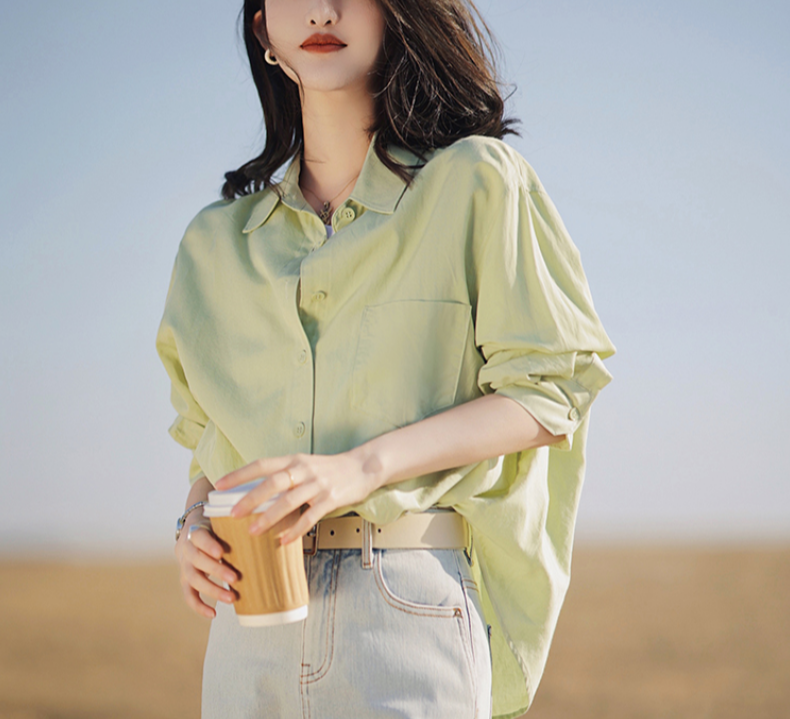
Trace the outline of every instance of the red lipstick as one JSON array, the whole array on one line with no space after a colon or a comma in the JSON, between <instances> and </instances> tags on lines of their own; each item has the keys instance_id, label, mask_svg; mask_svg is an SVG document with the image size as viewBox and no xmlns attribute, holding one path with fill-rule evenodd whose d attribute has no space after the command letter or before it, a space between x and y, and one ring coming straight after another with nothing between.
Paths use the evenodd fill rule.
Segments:
<instances>
[{"instance_id":1,"label":"red lipstick","mask_svg":"<svg viewBox=\"0 0 790 719\"><path fill-rule=\"evenodd\" d=\"M302 49L312 52L318 52L320 53L333 52L341 49L347 45L333 35L326 33L315 33L306 39L301 45Z\"/></svg>"}]
</instances>

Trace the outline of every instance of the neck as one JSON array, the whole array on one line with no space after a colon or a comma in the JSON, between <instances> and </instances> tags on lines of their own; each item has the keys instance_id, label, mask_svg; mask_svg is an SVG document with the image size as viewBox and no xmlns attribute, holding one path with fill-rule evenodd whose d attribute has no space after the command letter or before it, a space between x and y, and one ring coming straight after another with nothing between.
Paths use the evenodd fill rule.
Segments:
<instances>
[{"instance_id":1,"label":"neck","mask_svg":"<svg viewBox=\"0 0 790 719\"><path fill-rule=\"evenodd\" d=\"M333 209L343 202L353 190L355 176L361 171L370 142L366 127L372 123L374 110L373 99L368 91L359 93L306 91L303 97L302 114L304 137L304 151L299 183L307 200L319 212L322 202L333 199L331 205Z\"/></svg>"}]
</instances>

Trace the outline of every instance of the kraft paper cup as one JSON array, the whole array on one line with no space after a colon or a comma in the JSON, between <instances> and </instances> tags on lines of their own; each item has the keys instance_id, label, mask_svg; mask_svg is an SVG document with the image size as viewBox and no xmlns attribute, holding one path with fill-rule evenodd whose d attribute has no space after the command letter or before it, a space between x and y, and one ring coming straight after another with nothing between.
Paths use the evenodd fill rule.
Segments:
<instances>
[{"instance_id":1,"label":"kraft paper cup","mask_svg":"<svg viewBox=\"0 0 790 719\"><path fill-rule=\"evenodd\" d=\"M240 625L258 627L285 624L306 619L309 600L304 563L302 542L296 541L284 546L278 546L276 536L281 532L295 524L301 514L298 508L262 535L250 536L249 529L257 514L265 511L280 495L257 507L250 516L239 519L229 516L232 507L263 480L257 480L229 490L209 492L203 515L210 518L214 534L229 547L222 560L237 570L242 577L231 586L236 595L234 606Z\"/></svg>"}]
</instances>

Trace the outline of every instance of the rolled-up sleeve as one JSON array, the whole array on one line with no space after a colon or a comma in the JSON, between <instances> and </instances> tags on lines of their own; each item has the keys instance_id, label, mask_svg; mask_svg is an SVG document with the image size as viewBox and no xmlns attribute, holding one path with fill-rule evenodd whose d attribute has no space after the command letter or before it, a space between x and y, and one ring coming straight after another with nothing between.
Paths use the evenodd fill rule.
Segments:
<instances>
[{"instance_id":1,"label":"rolled-up sleeve","mask_svg":"<svg viewBox=\"0 0 790 719\"><path fill-rule=\"evenodd\" d=\"M612 379L602 361L615 351L595 311L577 248L572 242L554 206L530 168L520 168L518 181L506 178L488 193L486 210L487 236L478 257L478 291L475 319L476 343L486 360L478 374L478 386L483 393L495 392L516 400L542 425L555 436L565 435L566 439L553 447L570 450L573 434L586 415L597 394Z\"/></svg>"},{"instance_id":2,"label":"rolled-up sleeve","mask_svg":"<svg viewBox=\"0 0 790 719\"><path fill-rule=\"evenodd\" d=\"M156 341L156 349L171 381L171 402L178 415L167 431L177 443L193 452L189 470L189 483L193 484L205 475L195 457L194 453L206 427L208 418L191 392L179 355L175 333L168 319L168 303L166 303L165 313L158 330ZM168 301L173 290L173 279L171 279ZM176 274L174 269L173 278Z\"/></svg>"}]
</instances>

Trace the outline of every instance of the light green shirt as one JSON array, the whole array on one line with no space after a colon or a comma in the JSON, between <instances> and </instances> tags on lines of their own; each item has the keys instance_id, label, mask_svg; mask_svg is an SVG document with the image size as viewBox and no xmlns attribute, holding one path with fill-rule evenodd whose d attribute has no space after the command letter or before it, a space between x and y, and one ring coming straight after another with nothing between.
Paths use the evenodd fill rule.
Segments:
<instances>
[{"instance_id":1,"label":"light green shirt","mask_svg":"<svg viewBox=\"0 0 790 719\"><path fill-rule=\"evenodd\" d=\"M338 454L396 428L494 391L515 399L554 435L567 434L567 441L397 483L379 489L360 505L338 509L331 517L352 511L375 523L389 523L406 511L419 512L435 505L452 507L467 518L472 529L474 573L480 585L486 621L492 626L494 715L515 717L527 709L538 686L569 579L572 538L583 477L589 406L611 377L600 361L615 352L596 314L577 251L533 170L517 152L500 140L474 136L432 153L410 188L382 164L371 145L352 194L332 215L332 238L298 188L299 157L290 164L281 185L282 199L272 189L207 207L191 222L178 251L156 347L172 381L172 401L179 414L169 433L192 452L191 482L204 475L212 482L259 457L301 453ZM417 158L400 148L390 148L395 158L412 164Z\"/></svg>"}]
</instances>

